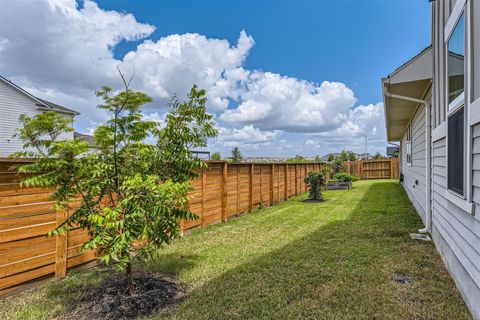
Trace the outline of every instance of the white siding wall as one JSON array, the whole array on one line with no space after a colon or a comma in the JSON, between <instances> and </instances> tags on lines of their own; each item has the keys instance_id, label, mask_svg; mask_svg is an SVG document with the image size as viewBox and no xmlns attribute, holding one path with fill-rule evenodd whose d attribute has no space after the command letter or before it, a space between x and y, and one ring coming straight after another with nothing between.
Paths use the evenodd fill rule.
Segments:
<instances>
[{"instance_id":1,"label":"white siding wall","mask_svg":"<svg viewBox=\"0 0 480 320\"><path fill-rule=\"evenodd\" d=\"M425 172L425 158L426 154L425 149L425 107L421 106L416 111L410 123L412 130L412 165L407 165L406 158L406 136L405 134L402 140L402 172L404 175L404 187L412 203L415 206L423 221L425 216L426 183Z\"/></svg>"},{"instance_id":2,"label":"white siding wall","mask_svg":"<svg viewBox=\"0 0 480 320\"><path fill-rule=\"evenodd\" d=\"M22 151L22 144L20 140L13 138L14 131L20 126L18 119L21 114L26 114L30 116L33 116L41 112L37 110L36 101L2 81L0 81L0 157L6 157L15 152ZM61 136L62 139L73 139L73 132ZM66 115L66 117L71 118L71 116Z\"/></svg>"}]
</instances>

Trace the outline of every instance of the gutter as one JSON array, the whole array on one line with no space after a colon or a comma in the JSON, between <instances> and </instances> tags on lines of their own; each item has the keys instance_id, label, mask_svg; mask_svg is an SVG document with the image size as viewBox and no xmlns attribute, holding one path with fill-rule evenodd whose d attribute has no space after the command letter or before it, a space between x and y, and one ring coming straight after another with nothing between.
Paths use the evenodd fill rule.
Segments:
<instances>
[{"instance_id":1,"label":"gutter","mask_svg":"<svg viewBox=\"0 0 480 320\"><path fill-rule=\"evenodd\" d=\"M396 99L405 100L425 105L425 110L426 124L425 128L426 142L426 177L427 181L426 186L426 193L425 206L426 210L425 227L417 231L422 234L430 233L432 228L432 221L431 198L431 105L428 101L407 96L390 93L388 85L384 85L384 92L385 96ZM424 240L430 240L430 238L426 239L425 235L416 235L412 234L411 236L414 238L418 238Z\"/></svg>"}]
</instances>

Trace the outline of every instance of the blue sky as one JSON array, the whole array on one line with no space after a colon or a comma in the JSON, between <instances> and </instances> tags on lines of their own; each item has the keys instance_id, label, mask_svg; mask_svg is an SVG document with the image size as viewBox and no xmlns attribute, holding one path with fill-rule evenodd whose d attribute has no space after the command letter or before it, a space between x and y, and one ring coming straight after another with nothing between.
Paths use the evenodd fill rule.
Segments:
<instances>
[{"instance_id":1,"label":"blue sky","mask_svg":"<svg viewBox=\"0 0 480 320\"><path fill-rule=\"evenodd\" d=\"M233 146L239 146L246 156L291 156L298 154L309 156L348 149L363 153L363 134L369 137L369 152L385 152L386 145L380 79L408 60L430 43L430 17L428 1L166 1L21 0L14 1L2 1L0 16L0 73L39 96L78 110L83 114L74 121L78 131L91 133L107 116L94 108L98 101L92 93L101 86L107 84L120 89L114 67L119 66L127 73L135 68L134 87L152 96L155 102L144 110L149 118L161 121L165 111L166 100L173 94L183 95L195 83L206 89L209 100L208 109L215 117L221 135L209 144L208 151L219 151L226 157Z\"/></svg>"},{"instance_id":2,"label":"blue sky","mask_svg":"<svg viewBox=\"0 0 480 320\"><path fill-rule=\"evenodd\" d=\"M171 34L198 33L214 38L227 39L233 44L237 39L239 31L243 29L253 36L256 43L245 64L247 68L266 70L315 82L320 82L324 80L341 81L354 90L359 103L369 103L381 100L380 78L385 76L430 44L430 19L429 4L427 0L409 1L228 1L109 1L97 1L104 8L134 13L139 21L154 24L157 28L150 38L155 39ZM120 58L130 50L134 50L137 42L122 42L115 51L116 57Z\"/></svg>"}]
</instances>

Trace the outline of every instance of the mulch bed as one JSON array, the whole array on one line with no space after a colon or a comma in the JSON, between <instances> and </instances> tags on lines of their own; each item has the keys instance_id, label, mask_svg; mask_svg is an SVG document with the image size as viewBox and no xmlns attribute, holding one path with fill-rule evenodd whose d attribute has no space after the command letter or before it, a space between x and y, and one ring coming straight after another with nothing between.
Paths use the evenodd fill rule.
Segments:
<instances>
[{"instance_id":1,"label":"mulch bed","mask_svg":"<svg viewBox=\"0 0 480 320\"><path fill-rule=\"evenodd\" d=\"M70 303L72 310L66 314L64 319L69 319L108 320L133 319L145 317L171 307L181 300L185 292L185 290L172 281L156 274L139 274L138 271L135 275L136 292L130 295L125 294L127 286L127 282L123 274L116 274L105 281L99 287L85 288L85 293Z\"/></svg>"}]
</instances>

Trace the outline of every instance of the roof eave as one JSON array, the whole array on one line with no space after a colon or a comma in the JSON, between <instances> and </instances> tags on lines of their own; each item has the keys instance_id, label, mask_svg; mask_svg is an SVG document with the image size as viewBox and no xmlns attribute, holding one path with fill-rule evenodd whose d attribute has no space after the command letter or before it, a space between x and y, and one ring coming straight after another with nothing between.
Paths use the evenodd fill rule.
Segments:
<instances>
[{"instance_id":1,"label":"roof eave","mask_svg":"<svg viewBox=\"0 0 480 320\"><path fill-rule=\"evenodd\" d=\"M390 81L389 80L388 76L387 78L383 78L381 79L382 89L382 94L384 102L383 104L385 119L385 125L387 137L387 140L388 142L395 141L397 140L391 140L389 126L390 119L390 115L388 111L387 113L387 97L385 94L385 84Z\"/></svg>"},{"instance_id":2,"label":"roof eave","mask_svg":"<svg viewBox=\"0 0 480 320\"><path fill-rule=\"evenodd\" d=\"M14 83L5 78L1 76L0 75L0 80L26 95L35 101L40 105L37 105L37 106L39 110L48 111L54 111L60 113L72 115L79 115L82 114L78 112L73 110L62 110L53 108L44 102L40 99L36 97Z\"/></svg>"},{"instance_id":3,"label":"roof eave","mask_svg":"<svg viewBox=\"0 0 480 320\"><path fill-rule=\"evenodd\" d=\"M399 95L420 95L420 92L412 93L413 84L424 87L428 89L427 83L433 78L433 71L432 50L430 45L411 59L398 68L386 77L381 79L383 100L384 104L385 124L387 139L388 142L394 142L401 141L403 135L398 132L399 130L403 131L400 125L396 124L394 129L391 122L404 122L405 119L392 119L392 112L399 117L397 108L407 108L411 110L415 108L413 103L412 107L403 105L398 105L398 99L391 98L387 96L387 90L395 94L395 89L402 91ZM390 112L391 104L397 106ZM424 98L423 97L415 97L417 98ZM397 133L392 133L393 130Z\"/></svg>"},{"instance_id":4,"label":"roof eave","mask_svg":"<svg viewBox=\"0 0 480 320\"><path fill-rule=\"evenodd\" d=\"M37 110L46 111L52 111L58 113L70 115L76 116L81 114L81 113L74 111L55 109L49 106L37 105Z\"/></svg>"}]
</instances>

